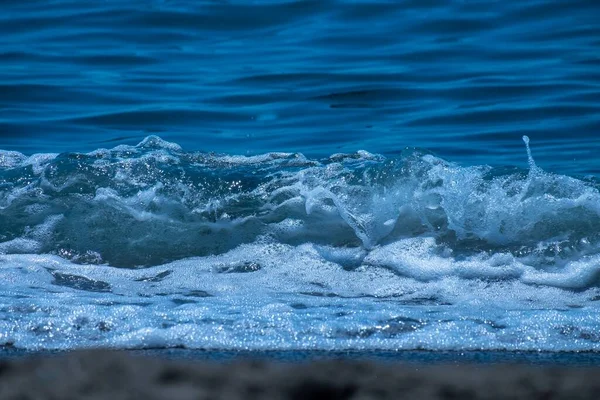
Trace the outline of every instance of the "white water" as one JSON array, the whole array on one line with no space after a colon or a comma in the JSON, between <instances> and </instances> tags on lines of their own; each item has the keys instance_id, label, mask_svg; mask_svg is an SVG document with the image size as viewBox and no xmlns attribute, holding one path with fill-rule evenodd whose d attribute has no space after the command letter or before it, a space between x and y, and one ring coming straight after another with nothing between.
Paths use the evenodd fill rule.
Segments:
<instances>
[{"instance_id":1,"label":"white water","mask_svg":"<svg viewBox=\"0 0 600 400\"><path fill-rule=\"evenodd\" d=\"M487 349L563 351L600 350L598 302L600 298L600 195L596 182L545 173L535 165L526 139L530 171L457 166L428 154L413 152L393 161L364 152L316 161L292 154L269 154L255 157L225 156L186 153L177 146L152 137L135 147L123 147L86 154L25 156L6 152L0 154L0 343L26 349L65 349L79 347L172 347L246 349Z\"/></svg>"}]
</instances>

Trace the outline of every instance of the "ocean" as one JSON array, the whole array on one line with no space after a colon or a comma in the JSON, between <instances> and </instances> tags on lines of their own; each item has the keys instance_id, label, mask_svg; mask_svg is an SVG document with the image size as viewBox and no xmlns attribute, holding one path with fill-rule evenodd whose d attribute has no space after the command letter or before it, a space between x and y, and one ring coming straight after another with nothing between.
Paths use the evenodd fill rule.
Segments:
<instances>
[{"instance_id":1,"label":"ocean","mask_svg":"<svg viewBox=\"0 0 600 400\"><path fill-rule=\"evenodd\" d=\"M302 355L306 352L405 354L475 354L567 354L600 352L600 2L589 0L552 1L438 0L378 1L200 1L166 0L85 2L81 0L9 1L0 4L0 348L12 351L53 351L92 347L232 351Z\"/></svg>"}]
</instances>

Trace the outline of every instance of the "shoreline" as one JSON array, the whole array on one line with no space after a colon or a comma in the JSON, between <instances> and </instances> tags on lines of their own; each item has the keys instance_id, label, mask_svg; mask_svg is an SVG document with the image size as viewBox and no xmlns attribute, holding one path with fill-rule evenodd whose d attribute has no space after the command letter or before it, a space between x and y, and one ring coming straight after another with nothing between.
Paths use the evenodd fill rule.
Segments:
<instances>
[{"instance_id":1,"label":"shoreline","mask_svg":"<svg viewBox=\"0 0 600 400\"><path fill-rule=\"evenodd\" d=\"M595 399L600 388L600 382L595 379L600 371L600 366L539 365L516 363L481 364L473 363L415 363L398 361L393 364L371 360L334 359L299 362L237 358L223 362L215 360L168 359L165 354L136 351L85 350L43 355L39 353L0 361L0 399L33 398L40 399L63 398L91 399L106 398L123 399L138 398L159 399L163 398L176 399L393 399L398 398L419 399Z\"/></svg>"},{"instance_id":2,"label":"shoreline","mask_svg":"<svg viewBox=\"0 0 600 400\"><path fill-rule=\"evenodd\" d=\"M517 364L536 366L579 367L600 367L600 351L583 351L571 352L487 350L314 350L247 350L225 349L190 349L177 347L169 348L152 348L130 349L104 348L32 351L12 348L0 348L0 361L63 356L74 353L91 352L104 352L121 353L134 356L144 356L167 360L181 361L226 363L240 361L250 361L288 363L300 363L330 361L348 361L399 364L427 364L431 365L448 364L465 364L484 365Z\"/></svg>"}]
</instances>

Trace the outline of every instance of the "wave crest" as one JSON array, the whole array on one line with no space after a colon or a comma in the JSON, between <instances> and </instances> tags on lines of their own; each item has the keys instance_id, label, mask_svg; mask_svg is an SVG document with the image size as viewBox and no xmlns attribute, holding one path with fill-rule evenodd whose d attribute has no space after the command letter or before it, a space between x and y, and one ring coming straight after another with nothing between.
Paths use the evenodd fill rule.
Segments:
<instances>
[{"instance_id":1,"label":"wave crest","mask_svg":"<svg viewBox=\"0 0 600 400\"><path fill-rule=\"evenodd\" d=\"M96 150L90 153L40 154L29 157L13 152L0 152L0 253L52 253L80 263L106 263L120 267L150 266L188 257L222 254L242 244L264 240L290 245L309 243L334 249L356 249L361 256L351 263L353 268L374 263L384 249L411 238L430 238L438 254L457 260L489 254L504 254L544 272L563 271L570 263L600 254L600 194L597 183L545 172L536 166L530 154L530 171L514 168L462 167L420 150L407 150L398 158L388 158L363 151L352 154L336 154L321 160L309 160L301 154L273 153L255 156L239 156L186 152L178 145L151 135L138 145Z\"/></svg>"}]
</instances>

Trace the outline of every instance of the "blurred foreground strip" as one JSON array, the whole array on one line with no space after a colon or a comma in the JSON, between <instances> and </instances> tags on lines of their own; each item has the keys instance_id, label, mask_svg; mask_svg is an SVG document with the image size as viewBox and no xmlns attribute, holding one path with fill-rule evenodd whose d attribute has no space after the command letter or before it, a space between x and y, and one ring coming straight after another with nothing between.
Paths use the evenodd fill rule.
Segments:
<instances>
[{"instance_id":1,"label":"blurred foreground strip","mask_svg":"<svg viewBox=\"0 0 600 400\"><path fill-rule=\"evenodd\" d=\"M600 389L600 382L596 378L600 368L545 367L522 365L405 365L349 361L327 361L308 363L285 363L246 361L224 363L171 361L162 358L136 355L127 352L94 350L73 352L59 355L0 361L0 399L7 399L228 399L480 399L596 399Z\"/></svg>"}]
</instances>

